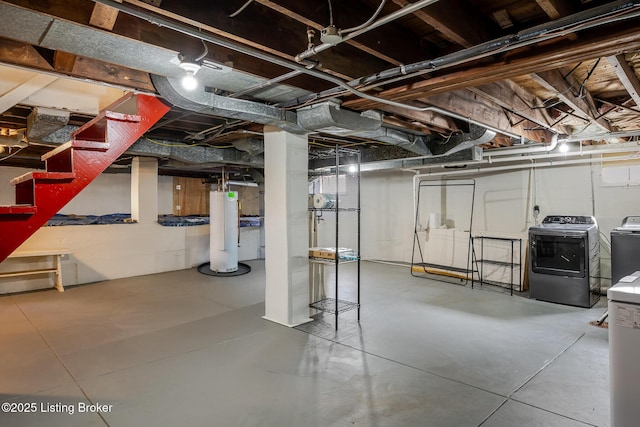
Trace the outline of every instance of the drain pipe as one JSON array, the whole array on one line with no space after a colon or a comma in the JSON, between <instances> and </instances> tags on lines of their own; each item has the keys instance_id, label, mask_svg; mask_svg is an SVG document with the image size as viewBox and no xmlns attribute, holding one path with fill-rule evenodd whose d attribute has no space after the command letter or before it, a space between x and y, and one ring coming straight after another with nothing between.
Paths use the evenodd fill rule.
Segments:
<instances>
[{"instance_id":1,"label":"drain pipe","mask_svg":"<svg viewBox=\"0 0 640 427\"><path fill-rule=\"evenodd\" d=\"M522 156L514 158L501 156L494 159L489 156L476 164L486 164L503 163L526 160L531 161L559 158L563 158L580 156L581 157L605 154L622 153L628 153L634 151L635 149L636 155L640 155L640 146L636 144L629 146L619 147L604 149L599 149L577 152L563 153L559 152L551 153L541 153L537 155L529 156Z\"/></svg>"},{"instance_id":2,"label":"drain pipe","mask_svg":"<svg viewBox=\"0 0 640 427\"><path fill-rule=\"evenodd\" d=\"M398 10L382 18L363 28L357 29L334 43L324 43L320 45L312 47L303 52L299 53L295 58L296 62L300 62L334 46L349 40L394 20L404 16L438 1L439 0L422 0ZM382 1L381 7L384 3Z\"/></svg>"},{"instance_id":3,"label":"drain pipe","mask_svg":"<svg viewBox=\"0 0 640 427\"><path fill-rule=\"evenodd\" d=\"M497 156L501 156L525 154L544 152L550 152L556 147L558 143L562 143L579 142L589 140L600 140L610 138L624 138L640 136L640 129L626 131L612 132L604 134L577 136L568 136L561 139L558 139L557 135L553 137L550 145L540 145L523 148L512 148L508 147L492 149L483 153L483 158L489 158Z\"/></svg>"},{"instance_id":4,"label":"drain pipe","mask_svg":"<svg viewBox=\"0 0 640 427\"><path fill-rule=\"evenodd\" d=\"M537 163L532 159L528 164L522 164L483 168L479 167L462 170L446 171L421 174L414 176L414 180L418 177L439 177L451 175L461 175L477 173L510 171L531 168L537 168L561 166L568 166L591 163L595 160L591 158L580 158L582 159L564 160L557 161L551 160L545 162ZM630 160L628 156L617 156L613 157L602 158L596 159L600 162L610 162Z\"/></svg>"},{"instance_id":5,"label":"drain pipe","mask_svg":"<svg viewBox=\"0 0 640 427\"><path fill-rule=\"evenodd\" d=\"M596 148L567 153L539 151L537 155L529 156L516 156L510 157L504 156L492 157L490 153L496 149L489 150L483 153L483 159L478 161L473 161L473 165L481 165L523 161L532 161L556 158L563 158L579 156L581 157L605 154L622 153L627 153L634 152L640 157L640 143L623 143L618 146L606 148ZM444 168L444 164L425 165L402 169L404 170L415 171L439 166ZM461 161L463 162L448 163L447 166L468 166L470 161ZM422 156L410 158L412 160L429 158L434 156ZM529 152L517 149L520 154L530 154L533 152Z\"/></svg>"}]
</instances>

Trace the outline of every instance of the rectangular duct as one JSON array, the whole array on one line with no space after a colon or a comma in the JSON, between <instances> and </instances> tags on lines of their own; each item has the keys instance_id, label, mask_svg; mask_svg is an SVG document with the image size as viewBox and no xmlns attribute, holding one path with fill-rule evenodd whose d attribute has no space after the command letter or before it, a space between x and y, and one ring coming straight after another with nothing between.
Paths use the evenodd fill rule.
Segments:
<instances>
[{"instance_id":1,"label":"rectangular duct","mask_svg":"<svg viewBox=\"0 0 640 427\"><path fill-rule=\"evenodd\" d=\"M2 25L0 25L0 36L10 39L22 41L34 45L39 45L39 43L53 19L46 15L5 3L0 3L0 16L2 16Z\"/></svg>"}]
</instances>

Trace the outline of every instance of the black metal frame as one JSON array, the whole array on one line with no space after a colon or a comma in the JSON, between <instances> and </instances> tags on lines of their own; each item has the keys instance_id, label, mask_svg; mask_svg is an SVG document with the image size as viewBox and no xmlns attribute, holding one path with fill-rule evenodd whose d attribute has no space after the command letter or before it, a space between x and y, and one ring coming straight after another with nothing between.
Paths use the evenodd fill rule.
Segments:
<instances>
[{"instance_id":1,"label":"black metal frame","mask_svg":"<svg viewBox=\"0 0 640 427\"><path fill-rule=\"evenodd\" d=\"M459 180L436 181L428 179L419 180L418 187L413 190L417 192L416 199L416 209L414 221L414 237L411 262L411 275L415 277L420 277L424 278L433 276L437 277L439 276L446 277L445 275L434 272L427 272L425 268L435 268L450 271L465 273L465 279L460 279L464 284L468 283L470 277L472 285L474 280L473 274L477 271L473 267L472 262L475 258L471 235L472 237L473 218L475 199L475 179ZM434 264L425 262L422 248L418 234L417 228L420 209L420 196L422 187L471 187L471 208L469 224L469 238L467 260L467 269L449 266ZM414 274L415 267L421 267L426 271L420 275ZM421 262L415 263L416 253L416 246L417 246ZM444 280L440 278L437 280Z\"/></svg>"}]
</instances>

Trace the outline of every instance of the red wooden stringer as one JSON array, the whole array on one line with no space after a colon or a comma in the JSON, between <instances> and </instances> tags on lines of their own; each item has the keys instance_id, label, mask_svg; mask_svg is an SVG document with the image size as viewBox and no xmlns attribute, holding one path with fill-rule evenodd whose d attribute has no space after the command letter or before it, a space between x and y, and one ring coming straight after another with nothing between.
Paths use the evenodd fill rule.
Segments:
<instances>
[{"instance_id":1,"label":"red wooden stringer","mask_svg":"<svg viewBox=\"0 0 640 427\"><path fill-rule=\"evenodd\" d=\"M119 157L169 110L168 106L154 96L128 94L105 109L95 118L77 130L72 135L72 140L43 155L41 160L45 161L46 171L31 172L10 181L16 190L16 205L0 206L0 263L7 257Z\"/></svg>"}]
</instances>

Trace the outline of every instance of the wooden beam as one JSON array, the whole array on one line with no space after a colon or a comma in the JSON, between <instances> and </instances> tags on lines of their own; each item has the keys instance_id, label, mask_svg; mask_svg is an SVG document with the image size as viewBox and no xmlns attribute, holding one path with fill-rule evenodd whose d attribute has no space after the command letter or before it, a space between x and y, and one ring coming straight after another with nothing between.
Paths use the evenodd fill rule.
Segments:
<instances>
[{"instance_id":1,"label":"wooden beam","mask_svg":"<svg viewBox=\"0 0 640 427\"><path fill-rule=\"evenodd\" d=\"M552 92L564 103L574 110L574 114L584 119L588 122L610 133L611 128L608 122L602 118L596 117L597 111L593 99L587 89L574 79L571 75L560 70L552 70L531 74L532 78L546 89ZM573 93L580 91L578 94Z\"/></svg>"},{"instance_id":2,"label":"wooden beam","mask_svg":"<svg viewBox=\"0 0 640 427\"><path fill-rule=\"evenodd\" d=\"M393 23L389 23L384 26L384 37L381 37L380 30L374 30L372 34L366 33L345 42L346 43L373 56L395 65L417 60L423 56L423 51L420 46L420 40L412 33ZM320 30L328 26L328 14L318 14L318 4L311 2L302 2L298 0L278 0L277 2L269 0L255 0L260 4L280 13L284 19L293 19L316 31L315 41L318 45ZM342 29L358 25L367 20L373 13L374 9L362 7L358 2L340 2L334 9L334 21L340 25ZM377 18L384 16L384 11ZM398 49L398 45L402 45L402 49Z\"/></svg>"},{"instance_id":3,"label":"wooden beam","mask_svg":"<svg viewBox=\"0 0 640 427\"><path fill-rule=\"evenodd\" d=\"M40 55L36 48L28 44L0 38L0 63L15 65L49 73L56 72L86 80L90 80L147 92L154 93L155 89L149 78L149 74L139 71L82 57L77 57L71 71L56 70L49 62Z\"/></svg>"},{"instance_id":4,"label":"wooden beam","mask_svg":"<svg viewBox=\"0 0 640 427\"><path fill-rule=\"evenodd\" d=\"M61 51L55 51L54 55L53 64L54 68L59 71L63 72L68 73L72 72L75 62L77 58L77 55Z\"/></svg>"},{"instance_id":5,"label":"wooden beam","mask_svg":"<svg viewBox=\"0 0 640 427\"><path fill-rule=\"evenodd\" d=\"M96 27L111 31L114 27L116 20L118 16L118 10L114 8L100 3L96 3L90 18L90 24ZM113 0L119 3L122 3L122 0Z\"/></svg>"},{"instance_id":6,"label":"wooden beam","mask_svg":"<svg viewBox=\"0 0 640 427\"><path fill-rule=\"evenodd\" d=\"M458 130L458 127L452 118L430 111L422 111L408 110L393 106L382 106L380 109L386 112L398 115L408 119L423 123L436 128L449 131Z\"/></svg>"},{"instance_id":7,"label":"wooden beam","mask_svg":"<svg viewBox=\"0 0 640 427\"><path fill-rule=\"evenodd\" d=\"M27 81L15 87L4 94L0 98L0 114L4 113L7 110L50 84L59 78L58 77L46 74L37 74Z\"/></svg>"},{"instance_id":8,"label":"wooden beam","mask_svg":"<svg viewBox=\"0 0 640 427\"><path fill-rule=\"evenodd\" d=\"M283 20L278 12L258 4L247 7L237 19L230 19L227 14L237 10L237 1L225 0L218 0L215 7L209 7L206 13L202 14L202 8L194 6L193 2L185 2L181 0L163 0L163 9L151 6L139 0L127 0L128 3L183 23L195 26L203 30L294 62L295 55L307 47L306 25L292 20ZM348 45L342 44L331 50L331 55L320 55L321 70L344 79L350 79L378 71L386 67L384 62ZM116 25L113 32L126 31L128 36L140 39L142 35L157 38L159 34L135 34L135 29L127 28L123 25ZM173 31L162 32L163 37L177 37ZM129 23L137 21L136 28L144 24L136 20L128 20ZM154 27L154 33L159 33L158 28ZM156 39L153 44L159 44Z\"/></svg>"},{"instance_id":9,"label":"wooden beam","mask_svg":"<svg viewBox=\"0 0 640 427\"><path fill-rule=\"evenodd\" d=\"M515 115L538 125L544 128L550 128L557 133L566 133L569 129L551 126L554 121L545 108L535 108L542 105L543 101L522 87L511 80L499 81L476 87L472 87L467 90L485 98L511 112Z\"/></svg>"},{"instance_id":10,"label":"wooden beam","mask_svg":"<svg viewBox=\"0 0 640 427\"><path fill-rule=\"evenodd\" d=\"M443 127L438 127L427 121L423 121L407 119L398 115L385 115L383 118L383 123L390 126L427 134L448 134L459 129L452 123L453 127L441 128Z\"/></svg>"},{"instance_id":11,"label":"wooden beam","mask_svg":"<svg viewBox=\"0 0 640 427\"><path fill-rule=\"evenodd\" d=\"M550 19L555 20L568 15L572 14L574 11L571 5L565 0L536 0L536 3L540 6ZM576 40L578 36L574 33L567 34L567 38L571 40Z\"/></svg>"},{"instance_id":12,"label":"wooden beam","mask_svg":"<svg viewBox=\"0 0 640 427\"><path fill-rule=\"evenodd\" d=\"M614 55L627 50L636 50L640 44L640 31L637 26L632 25L625 28L619 27L604 34L591 35L585 34L577 42L562 42L514 52L509 56L496 59L493 63L484 65L470 64L465 69L451 70L445 70L432 74L432 78L407 85L400 86L382 91L378 96L395 101L404 102L452 91L486 84L522 75L554 69L599 57ZM352 99L346 101L343 105L350 108L363 109L379 108L381 103L364 99Z\"/></svg>"},{"instance_id":13,"label":"wooden beam","mask_svg":"<svg viewBox=\"0 0 640 427\"><path fill-rule=\"evenodd\" d=\"M624 54L619 54L621 55L609 56L607 59L613 67L619 80L620 80L634 102L636 106L640 107L640 81L631 67L626 60Z\"/></svg>"},{"instance_id":14,"label":"wooden beam","mask_svg":"<svg viewBox=\"0 0 640 427\"><path fill-rule=\"evenodd\" d=\"M435 3L417 11L413 15L435 29L448 39L461 46L466 47L470 47L474 45L490 39L495 30L492 23L472 7L470 3L463 0L448 0ZM401 7L404 7L413 3L407 0L393 0L394 3Z\"/></svg>"},{"instance_id":15,"label":"wooden beam","mask_svg":"<svg viewBox=\"0 0 640 427\"><path fill-rule=\"evenodd\" d=\"M563 0L536 0L536 3L540 6L550 19L554 20L567 15L571 14L571 9L569 5Z\"/></svg>"},{"instance_id":16,"label":"wooden beam","mask_svg":"<svg viewBox=\"0 0 640 427\"><path fill-rule=\"evenodd\" d=\"M41 71L53 71L52 58L48 59L44 57L36 48L29 44L6 39L0 38L0 62L20 66L26 66Z\"/></svg>"},{"instance_id":17,"label":"wooden beam","mask_svg":"<svg viewBox=\"0 0 640 427\"><path fill-rule=\"evenodd\" d=\"M494 128L499 129L514 134L521 135L526 138L534 141L546 143L551 141L553 133L545 130L533 129L537 126L527 121L523 121L517 124L513 124L505 114L500 106L486 99L480 97L466 90L461 90L424 98L419 100L428 105L432 105Z\"/></svg>"},{"instance_id":18,"label":"wooden beam","mask_svg":"<svg viewBox=\"0 0 640 427\"><path fill-rule=\"evenodd\" d=\"M513 23L511 19L507 10L505 9L500 9L493 12L493 16L494 18L498 23L502 29L508 29L512 27L513 27Z\"/></svg>"},{"instance_id":19,"label":"wooden beam","mask_svg":"<svg viewBox=\"0 0 640 427\"><path fill-rule=\"evenodd\" d=\"M96 27L111 31L112 30L118 15L118 9L98 3L96 3L90 18L90 24ZM65 73L71 73L73 69L78 55L62 51L55 51L53 58L53 66L55 70ZM122 0L116 0L114 1L122 2Z\"/></svg>"}]
</instances>

